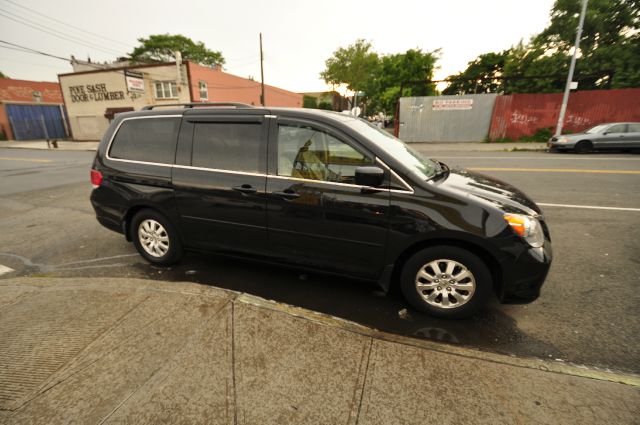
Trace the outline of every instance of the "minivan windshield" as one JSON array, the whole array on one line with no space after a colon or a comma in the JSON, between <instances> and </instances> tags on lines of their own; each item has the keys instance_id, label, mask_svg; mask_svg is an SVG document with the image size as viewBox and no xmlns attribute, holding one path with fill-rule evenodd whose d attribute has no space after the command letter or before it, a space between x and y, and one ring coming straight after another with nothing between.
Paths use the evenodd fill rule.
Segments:
<instances>
[{"instance_id":1,"label":"minivan windshield","mask_svg":"<svg viewBox=\"0 0 640 425\"><path fill-rule=\"evenodd\" d=\"M361 119L355 119L345 122L345 123L364 136L409 168L419 179L426 180L432 177L437 171L439 167L434 161L425 158L406 144L386 131L375 126Z\"/></svg>"}]
</instances>

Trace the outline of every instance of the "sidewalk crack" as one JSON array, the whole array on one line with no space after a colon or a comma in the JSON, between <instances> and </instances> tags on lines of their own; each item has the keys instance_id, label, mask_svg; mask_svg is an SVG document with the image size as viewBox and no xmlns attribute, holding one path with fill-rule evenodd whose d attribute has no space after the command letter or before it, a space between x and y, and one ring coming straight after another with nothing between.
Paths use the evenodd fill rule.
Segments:
<instances>
[{"instance_id":1,"label":"sidewalk crack","mask_svg":"<svg viewBox=\"0 0 640 425\"><path fill-rule=\"evenodd\" d=\"M362 387L360 393L360 397L359 399L355 422L356 425L360 422L359 421L364 395L369 367L370 360L372 349L373 342L373 338L371 336L369 339L369 343L366 349L366 361L363 375L362 380Z\"/></svg>"},{"instance_id":2,"label":"sidewalk crack","mask_svg":"<svg viewBox=\"0 0 640 425\"><path fill-rule=\"evenodd\" d=\"M235 348L235 304L236 298L231 303L231 350L232 372L233 403L233 421L234 425L238 424L237 423L237 400L236 377L236 371Z\"/></svg>"}]
</instances>

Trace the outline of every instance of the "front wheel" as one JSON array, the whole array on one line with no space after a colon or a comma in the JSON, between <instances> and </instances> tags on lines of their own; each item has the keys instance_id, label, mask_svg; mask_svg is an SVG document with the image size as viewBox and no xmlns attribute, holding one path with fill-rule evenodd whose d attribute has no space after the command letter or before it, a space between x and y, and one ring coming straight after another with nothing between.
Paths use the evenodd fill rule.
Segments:
<instances>
[{"instance_id":1,"label":"front wheel","mask_svg":"<svg viewBox=\"0 0 640 425\"><path fill-rule=\"evenodd\" d=\"M140 211L134 216L130 226L131 232L131 237L138 252L148 261L154 264L163 265L168 265L177 262L182 256L182 245L179 237L169 220L159 213L153 210L146 209Z\"/></svg>"},{"instance_id":2,"label":"front wheel","mask_svg":"<svg viewBox=\"0 0 640 425\"><path fill-rule=\"evenodd\" d=\"M419 251L415 254L405 263L401 275L401 289L405 298L415 309L437 317L456 319L465 318L474 314L484 307L490 295L493 284L491 274L484 262L477 256L468 250L451 246L436 246Z\"/></svg>"},{"instance_id":3,"label":"front wheel","mask_svg":"<svg viewBox=\"0 0 640 425\"><path fill-rule=\"evenodd\" d=\"M584 141L580 141L575 145L574 149L576 153L582 154L590 152L593 148L592 142L583 140Z\"/></svg>"}]
</instances>

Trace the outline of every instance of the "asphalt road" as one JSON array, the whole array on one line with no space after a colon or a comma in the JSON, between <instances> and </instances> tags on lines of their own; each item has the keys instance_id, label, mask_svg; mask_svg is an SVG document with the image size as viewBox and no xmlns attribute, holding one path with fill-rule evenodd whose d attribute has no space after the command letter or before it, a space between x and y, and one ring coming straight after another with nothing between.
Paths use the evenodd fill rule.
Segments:
<instances>
[{"instance_id":1,"label":"asphalt road","mask_svg":"<svg viewBox=\"0 0 640 425\"><path fill-rule=\"evenodd\" d=\"M515 184L541 204L552 233L555 260L540 299L530 305L504 306L494 302L481 315L465 321L443 321L410 311L398 294L383 295L373 287L359 282L320 275L303 275L288 269L203 254L188 254L180 264L170 268L153 267L142 260L122 236L101 227L95 220L88 198L91 189L88 173L93 154L89 152L61 152L0 149L0 264L15 270L0 277L15 276L137 277L177 281L192 281L240 291L334 315L390 332L476 347L488 351L554 359L623 371L640 372L640 345L636 342L640 329L640 225L640 156L625 154L549 154L542 152L459 152L431 151L428 146L420 146L419 150L450 165L474 169Z\"/></svg>"}]
</instances>

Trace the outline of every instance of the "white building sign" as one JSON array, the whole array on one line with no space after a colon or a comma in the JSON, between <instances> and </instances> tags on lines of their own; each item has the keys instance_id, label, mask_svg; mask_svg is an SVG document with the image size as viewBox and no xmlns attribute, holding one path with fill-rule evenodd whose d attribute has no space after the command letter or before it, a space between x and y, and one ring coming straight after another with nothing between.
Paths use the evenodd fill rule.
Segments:
<instances>
[{"instance_id":1,"label":"white building sign","mask_svg":"<svg viewBox=\"0 0 640 425\"><path fill-rule=\"evenodd\" d=\"M125 77L127 88L129 92L145 92L143 74L140 72L129 71L127 69L125 72Z\"/></svg>"},{"instance_id":2,"label":"white building sign","mask_svg":"<svg viewBox=\"0 0 640 425\"><path fill-rule=\"evenodd\" d=\"M472 109L473 105L473 99L434 99L432 105L432 110L468 110Z\"/></svg>"}]
</instances>

